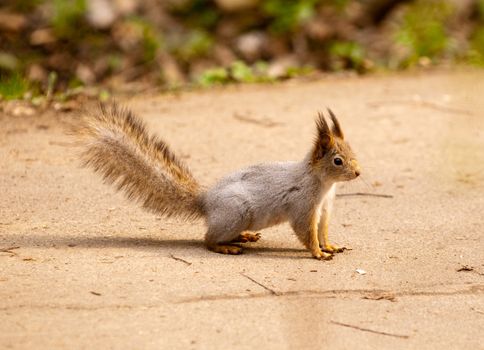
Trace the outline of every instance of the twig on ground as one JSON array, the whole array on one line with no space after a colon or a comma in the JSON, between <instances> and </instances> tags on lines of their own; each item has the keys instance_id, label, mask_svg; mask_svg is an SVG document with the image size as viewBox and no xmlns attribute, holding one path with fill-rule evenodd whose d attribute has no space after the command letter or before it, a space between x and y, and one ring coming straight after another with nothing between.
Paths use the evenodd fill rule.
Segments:
<instances>
[{"instance_id":1,"label":"twig on ground","mask_svg":"<svg viewBox=\"0 0 484 350\"><path fill-rule=\"evenodd\" d=\"M420 101L420 105L444 112L450 113L461 114L469 115L473 115L474 114L470 111L462 109L444 106L433 102L427 101Z\"/></svg>"},{"instance_id":2,"label":"twig on ground","mask_svg":"<svg viewBox=\"0 0 484 350\"><path fill-rule=\"evenodd\" d=\"M455 270L458 272L473 272L479 275L484 275L484 273L477 271L474 267L466 265L462 265L459 269Z\"/></svg>"},{"instance_id":3,"label":"twig on ground","mask_svg":"<svg viewBox=\"0 0 484 350\"><path fill-rule=\"evenodd\" d=\"M466 265L462 265L461 267L456 270L457 272L466 271L474 271L474 268L471 266Z\"/></svg>"},{"instance_id":4,"label":"twig on ground","mask_svg":"<svg viewBox=\"0 0 484 350\"><path fill-rule=\"evenodd\" d=\"M472 307L471 306L471 310L472 310L478 313L483 314L484 314L484 311L482 311L476 308Z\"/></svg>"},{"instance_id":5,"label":"twig on ground","mask_svg":"<svg viewBox=\"0 0 484 350\"><path fill-rule=\"evenodd\" d=\"M364 192L356 192L354 193L346 193L338 194L335 196L340 197L361 196L379 197L382 198L391 198L395 197L393 195L385 194L370 193Z\"/></svg>"},{"instance_id":6,"label":"twig on ground","mask_svg":"<svg viewBox=\"0 0 484 350\"><path fill-rule=\"evenodd\" d=\"M474 113L468 110L461 109L452 107L448 107L434 102L421 100L389 100L385 101L377 101L367 103L371 107L378 107L385 104L412 104L418 106L426 107L443 112L447 113L458 114L470 115L474 115Z\"/></svg>"},{"instance_id":7,"label":"twig on ground","mask_svg":"<svg viewBox=\"0 0 484 350\"><path fill-rule=\"evenodd\" d=\"M409 336L407 335L403 335L390 333L379 331L374 330L357 326L339 322L334 321L330 321L330 323L341 326L356 329L361 331L368 332L378 334L388 336L405 339L409 338Z\"/></svg>"},{"instance_id":8,"label":"twig on ground","mask_svg":"<svg viewBox=\"0 0 484 350\"><path fill-rule=\"evenodd\" d=\"M170 257L175 260L178 261L182 262L189 266L193 264L192 263L185 260L181 258L177 257L172 254L170 254Z\"/></svg>"},{"instance_id":9,"label":"twig on ground","mask_svg":"<svg viewBox=\"0 0 484 350\"><path fill-rule=\"evenodd\" d=\"M246 275L242 275L271 293L252 293L248 294L244 293L209 295L204 295L184 298L176 301L178 303L194 303L202 301L235 300L272 297L315 297L319 298L356 297L361 297L373 293L391 293L397 297L420 296L432 296L474 295L477 293L484 294L484 286L480 285L471 285L468 289L460 290L433 291L419 290L414 291L410 290L399 291L367 289L343 289L321 290L302 290L276 291L271 289Z\"/></svg>"},{"instance_id":10,"label":"twig on ground","mask_svg":"<svg viewBox=\"0 0 484 350\"><path fill-rule=\"evenodd\" d=\"M362 297L363 299L372 300L387 300L393 302L397 301L396 300L396 297L394 293L388 292L373 292L375 293L370 293Z\"/></svg>"},{"instance_id":11,"label":"twig on ground","mask_svg":"<svg viewBox=\"0 0 484 350\"><path fill-rule=\"evenodd\" d=\"M268 287L257 281L251 277L246 275L242 273L240 274L254 283L258 285L268 291L272 294L275 295L279 295L280 293Z\"/></svg>"},{"instance_id":12,"label":"twig on ground","mask_svg":"<svg viewBox=\"0 0 484 350\"><path fill-rule=\"evenodd\" d=\"M259 125L268 128L276 126L281 125L281 123L270 120L266 118L264 119L258 119L247 116L241 115L237 113L234 113L233 118L243 122Z\"/></svg>"},{"instance_id":13,"label":"twig on ground","mask_svg":"<svg viewBox=\"0 0 484 350\"><path fill-rule=\"evenodd\" d=\"M12 246L14 247L2 248L0 249L0 253L8 253L13 255L17 255L16 253L11 250L18 249L21 247L17 246Z\"/></svg>"}]
</instances>

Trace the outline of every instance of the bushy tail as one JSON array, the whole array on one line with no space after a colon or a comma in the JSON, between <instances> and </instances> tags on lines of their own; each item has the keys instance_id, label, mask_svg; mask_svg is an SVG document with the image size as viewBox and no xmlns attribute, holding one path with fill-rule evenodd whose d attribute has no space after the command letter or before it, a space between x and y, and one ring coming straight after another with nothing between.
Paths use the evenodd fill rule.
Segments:
<instances>
[{"instance_id":1,"label":"bushy tail","mask_svg":"<svg viewBox=\"0 0 484 350\"><path fill-rule=\"evenodd\" d=\"M144 124L127 109L120 108L114 103L106 105L102 103L98 111L87 113L75 128L75 132L80 138L83 149L81 156L84 164L103 176L106 182L112 183L126 194L128 198L140 202L145 209L162 215L183 217L188 219L203 216L203 208L200 198L201 188L188 169L170 150L165 142L154 136L150 136L147 132Z\"/></svg>"}]
</instances>

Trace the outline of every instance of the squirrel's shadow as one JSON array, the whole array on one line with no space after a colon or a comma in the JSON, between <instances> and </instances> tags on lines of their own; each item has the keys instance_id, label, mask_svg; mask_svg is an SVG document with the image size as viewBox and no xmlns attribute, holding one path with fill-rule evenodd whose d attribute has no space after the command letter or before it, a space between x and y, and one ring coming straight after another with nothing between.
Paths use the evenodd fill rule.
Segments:
<instances>
[{"instance_id":1,"label":"squirrel's shadow","mask_svg":"<svg viewBox=\"0 0 484 350\"><path fill-rule=\"evenodd\" d=\"M168 253L184 253L194 256L216 258L221 258L225 255L210 252L206 249L203 240L171 239L159 239L147 237L102 237L98 236L86 237L79 237L64 235L52 235L40 237L32 236L10 235L2 235L4 243L2 245L9 245L23 247L62 248L72 249L87 248L126 248L141 249L151 251L168 251ZM298 259L310 257L305 249L299 248L272 247L260 246L260 243L241 244L244 248L243 256L250 258L275 258Z\"/></svg>"}]
</instances>

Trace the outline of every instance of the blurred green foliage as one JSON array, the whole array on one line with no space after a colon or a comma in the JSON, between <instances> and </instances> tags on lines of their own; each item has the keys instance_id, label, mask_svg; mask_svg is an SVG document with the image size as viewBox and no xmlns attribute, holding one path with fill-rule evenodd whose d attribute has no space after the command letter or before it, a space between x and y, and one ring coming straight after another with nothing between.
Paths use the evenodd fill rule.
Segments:
<instances>
[{"instance_id":1,"label":"blurred green foliage","mask_svg":"<svg viewBox=\"0 0 484 350\"><path fill-rule=\"evenodd\" d=\"M138 16L132 16L126 19L126 25L131 27L135 32L140 33L141 54L143 63L149 63L153 61L156 57L159 49L163 47L164 43L163 36L151 23L147 21L143 18ZM111 56L110 63L114 69L118 63L119 65L119 56ZM117 57L118 61L115 61Z\"/></svg>"},{"instance_id":2,"label":"blurred green foliage","mask_svg":"<svg viewBox=\"0 0 484 350\"><path fill-rule=\"evenodd\" d=\"M200 29L196 29L188 33L181 42L174 45L173 47L173 51L177 57L187 62L191 60L196 58L203 57L209 53L212 48L214 38L205 31Z\"/></svg>"},{"instance_id":3,"label":"blurred green foliage","mask_svg":"<svg viewBox=\"0 0 484 350\"><path fill-rule=\"evenodd\" d=\"M225 68L220 67L206 70L197 78L197 83L205 87L216 85L224 84L232 82L247 83L252 83L271 82L277 80L268 74L268 64L262 61L258 61L254 65L250 66L242 61L234 61L229 67ZM286 73L286 77L300 75L308 72L306 71L298 71L289 69Z\"/></svg>"},{"instance_id":4,"label":"blurred green foliage","mask_svg":"<svg viewBox=\"0 0 484 350\"><path fill-rule=\"evenodd\" d=\"M298 1L288 0L267 0L262 2L262 9L271 19L269 28L276 33L284 33L294 31L301 25L308 20L314 15L316 5L322 1L318 0L302 0Z\"/></svg>"},{"instance_id":5,"label":"blurred green foliage","mask_svg":"<svg viewBox=\"0 0 484 350\"><path fill-rule=\"evenodd\" d=\"M37 6L43 3L46 0L16 0L14 3L14 9L20 12L28 12L33 10Z\"/></svg>"},{"instance_id":6,"label":"blurred green foliage","mask_svg":"<svg viewBox=\"0 0 484 350\"><path fill-rule=\"evenodd\" d=\"M210 29L214 27L222 16L222 15L214 5L213 3L205 0L192 0L188 1L181 1L179 5L171 8L172 13L182 20L187 26L194 28L201 28Z\"/></svg>"},{"instance_id":7,"label":"blurred green foliage","mask_svg":"<svg viewBox=\"0 0 484 350\"><path fill-rule=\"evenodd\" d=\"M480 66L484 66L484 26L480 26L474 33L471 39L471 48L468 55L469 59L471 63Z\"/></svg>"},{"instance_id":8,"label":"blurred green foliage","mask_svg":"<svg viewBox=\"0 0 484 350\"><path fill-rule=\"evenodd\" d=\"M205 71L197 78L197 82L202 86L208 87L210 86L224 84L229 82L230 78L228 70L219 66L218 68L212 68Z\"/></svg>"},{"instance_id":9,"label":"blurred green foliage","mask_svg":"<svg viewBox=\"0 0 484 350\"><path fill-rule=\"evenodd\" d=\"M484 66L484 0L478 0L477 7L477 12L478 19L476 27L474 32L471 37L470 42L470 50L468 54L469 61L473 64L480 66Z\"/></svg>"},{"instance_id":10,"label":"blurred green foliage","mask_svg":"<svg viewBox=\"0 0 484 350\"><path fill-rule=\"evenodd\" d=\"M404 46L409 50L409 55L400 63L404 66L411 66L418 62L421 57L436 58L443 55L449 47L450 37L446 30L445 24L452 12L452 5L448 2L437 0L418 0L411 4L405 14L402 25L396 36L398 42Z\"/></svg>"},{"instance_id":11,"label":"blurred green foliage","mask_svg":"<svg viewBox=\"0 0 484 350\"><path fill-rule=\"evenodd\" d=\"M19 97L36 85L22 78L34 64L43 69L41 86L47 91L49 73L56 70L58 78L56 89L74 88L128 71L128 80L151 75L153 81L171 85L163 66L165 57L179 70L171 76L182 76L181 80L206 86L236 82L252 83L267 82L305 74L318 69L334 71L349 69L362 73L381 68L400 69L430 62L464 62L484 66L484 0L470 0L473 5L472 12L466 20L467 36L458 38L454 2L447 0L414 0L402 1L393 13L389 12L382 23L376 23L366 18L365 5L385 1L359 0L261 0L248 9L234 12L226 11L214 1L198 0L168 1L139 1L137 9L127 14L119 15L109 28L95 29L86 17L88 0L12 0L7 11L22 13L28 21L16 39L11 32L5 36L0 52L0 88L3 98ZM252 57L244 53L237 39L252 32L256 38L263 37L258 53ZM53 36L51 43L31 45L30 33L39 28L48 30ZM291 56L295 63L276 75L271 68L281 56ZM80 65L88 69L92 79L83 79L76 69ZM376 37L382 48L369 42ZM210 67L200 74L200 67ZM359 16L362 21L354 20Z\"/></svg>"},{"instance_id":12,"label":"blurred green foliage","mask_svg":"<svg viewBox=\"0 0 484 350\"><path fill-rule=\"evenodd\" d=\"M364 50L362 46L356 42L346 41L335 41L330 45L329 50L330 55L332 58L332 69L339 70L347 68L351 68L359 71L362 69L365 55Z\"/></svg>"},{"instance_id":13,"label":"blurred green foliage","mask_svg":"<svg viewBox=\"0 0 484 350\"><path fill-rule=\"evenodd\" d=\"M86 4L85 0L52 0L53 10L51 21L52 26L57 36L61 38L79 37L79 27L82 22L86 9ZM22 1L26 2L28 1L24 0Z\"/></svg>"},{"instance_id":14,"label":"blurred green foliage","mask_svg":"<svg viewBox=\"0 0 484 350\"><path fill-rule=\"evenodd\" d=\"M6 100L23 98L26 93L28 92L31 87L29 83L20 73L16 72L16 73L5 76L0 75L0 97Z\"/></svg>"},{"instance_id":15,"label":"blurred green foliage","mask_svg":"<svg viewBox=\"0 0 484 350\"><path fill-rule=\"evenodd\" d=\"M333 6L339 10L344 10L348 4L349 4L354 0L332 0L331 2Z\"/></svg>"}]
</instances>

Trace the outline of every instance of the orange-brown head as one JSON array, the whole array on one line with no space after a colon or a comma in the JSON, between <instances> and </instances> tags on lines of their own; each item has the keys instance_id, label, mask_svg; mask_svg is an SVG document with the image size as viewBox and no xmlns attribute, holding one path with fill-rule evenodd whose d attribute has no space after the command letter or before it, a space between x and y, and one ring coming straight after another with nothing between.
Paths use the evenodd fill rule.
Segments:
<instances>
[{"instance_id":1,"label":"orange-brown head","mask_svg":"<svg viewBox=\"0 0 484 350\"><path fill-rule=\"evenodd\" d=\"M360 168L355 156L349 144L344 139L344 135L340 123L332 111L328 108L328 112L332 121L332 127L330 128L323 114L318 112L318 117L316 121L317 129L317 134L311 155L311 165L313 169L322 175L325 179L329 179L335 182L348 181L354 179L360 175Z\"/></svg>"}]
</instances>

